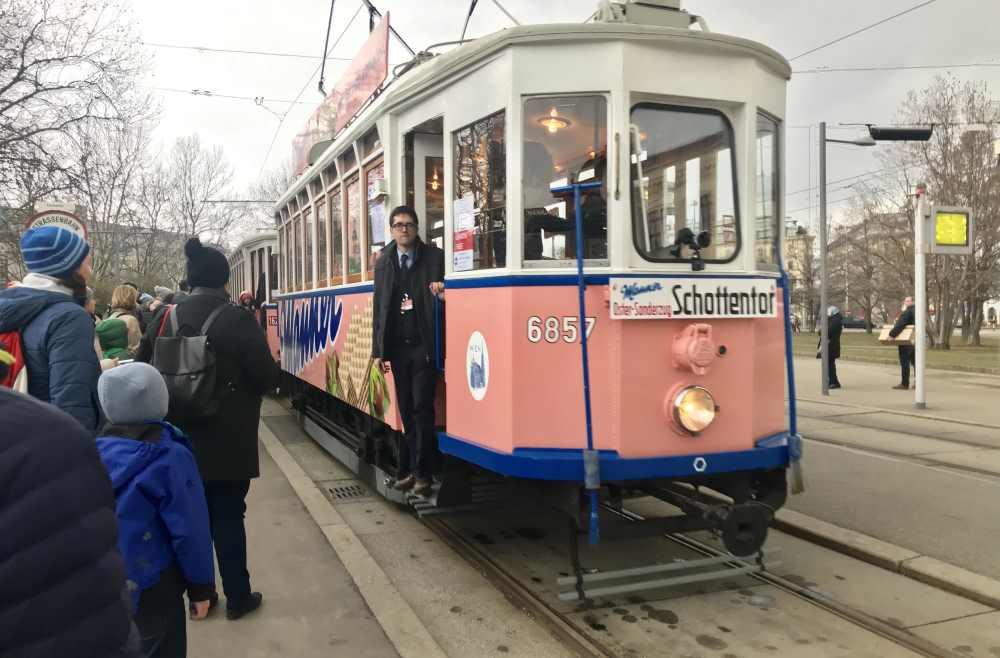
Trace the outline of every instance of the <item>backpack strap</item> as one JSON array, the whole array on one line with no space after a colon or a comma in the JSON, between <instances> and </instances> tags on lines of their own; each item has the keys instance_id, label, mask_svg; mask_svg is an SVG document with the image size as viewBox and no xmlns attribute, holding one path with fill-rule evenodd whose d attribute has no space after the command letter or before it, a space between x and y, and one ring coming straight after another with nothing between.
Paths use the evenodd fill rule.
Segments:
<instances>
[{"instance_id":1,"label":"backpack strap","mask_svg":"<svg viewBox=\"0 0 1000 658\"><path fill-rule=\"evenodd\" d=\"M201 329L200 335L207 336L210 328L218 317L229 305L226 301L217 306L210 314L203 325Z\"/></svg>"},{"instance_id":2,"label":"backpack strap","mask_svg":"<svg viewBox=\"0 0 1000 658\"><path fill-rule=\"evenodd\" d=\"M164 330L168 317L171 322L171 334L176 336L178 328L176 317L176 313L172 312L175 310L175 305L170 305L164 315L161 321L160 326L156 335L160 337L164 335Z\"/></svg>"}]
</instances>

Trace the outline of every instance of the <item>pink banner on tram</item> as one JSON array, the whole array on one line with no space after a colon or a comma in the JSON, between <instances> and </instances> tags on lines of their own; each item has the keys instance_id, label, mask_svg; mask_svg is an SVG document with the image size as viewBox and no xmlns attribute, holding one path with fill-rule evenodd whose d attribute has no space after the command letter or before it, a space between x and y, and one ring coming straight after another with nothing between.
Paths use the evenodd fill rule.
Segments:
<instances>
[{"instance_id":1,"label":"pink banner on tram","mask_svg":"<svg viewBox=\"0 0 1000 658\"><path fill-rule=\"evenodd\" d=\"M368 39L330 93L312 115L303 129L293 138L292 159L295 175L300 175L309 164L309 153L314 145L325 140L332 140L347 124L381 86L388 74L389 12L372 32Z\"/></svg>"}]
</instances>

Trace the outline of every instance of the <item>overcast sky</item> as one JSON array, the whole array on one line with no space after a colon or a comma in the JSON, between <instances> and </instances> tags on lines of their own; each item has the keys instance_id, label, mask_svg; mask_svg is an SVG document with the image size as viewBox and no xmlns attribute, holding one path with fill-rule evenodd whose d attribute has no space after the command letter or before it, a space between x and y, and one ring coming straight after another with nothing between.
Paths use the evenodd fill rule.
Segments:
<instances>
[{"instance_id":1,"label":"overcast sky","mask_svg":"<svg viewBox=\"0 0 1000 658\"><path fill-rule=\"evenodd\" d=\"M273 168L289 157L291 141L321 99L316 89L318 60L218 53L149 46L154 65L146 83L151 88L207 91L235 96L264 97L266 108L256 106L253 100L227 99L156 90L163 109L157 137L165 149L178 136L198 132L205 143L222 145L236 172L239 185L254 183L262 169ZM994 98L1000 99L1000 52L997 48L996 26L1000 24L1000 0L938 0L927 6L864 33L791 62L794 70L833 67L991 63L996 66L952 69L959 79L988 80ZM318 56L322 51L330 0L133 0L141 40L148 43L213 48L272 51ZM817 174L814 126L824 119L828 124L891 121L908 90L926 87L942 70L794 74L789 88L786 190L793 192L815 185ZM915 0L684 0L684 9L704 17L712 30L760 41L790 58L819 45L920 3ZM458 38L469 2L465 0L374 0L381 12L391 11L393 25L417 51L429 44ZM580 22L597 7L596 0L502 0L502 4L522 23ZM877 169L873 148L831 147L828 168L830 181ZM481 0L468 30L471 36L482 36L510 24L489 0ZM367 37L367 11L360 11L331 56L350 59ZM787 197L786 213L803 223L816 223L816 189ZM357 0L336 0L331 42L342 32L361 3ZM327 90L333 86L348 62L327 61ZM406 59L404 49L391 42L390 66ZM851 192L835 185L828 194L832 202L848 197ZM849 129L835 136L852 137ZM300 96L300 104L285 103Z\"/></svg>"}]
</instances>

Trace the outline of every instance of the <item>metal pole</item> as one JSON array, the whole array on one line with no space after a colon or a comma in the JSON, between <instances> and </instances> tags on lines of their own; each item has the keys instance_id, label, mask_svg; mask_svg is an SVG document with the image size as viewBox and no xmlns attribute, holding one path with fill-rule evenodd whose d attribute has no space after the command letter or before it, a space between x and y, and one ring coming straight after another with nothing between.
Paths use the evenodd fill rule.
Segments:
<instances>
[{"instance_id":1,"label":"metal pole","mask_svg":"<svg viewBox=\"0 0 1000 658\"><path fill-rule=\"evenodd\" d=\"M819 226L820 252L820 308L819 312L820 332L821 366L821 395L829 396L829 357L827 307L828 303L827 294L828 287L827 254L827 212L826 137L826 122L821 122L819 126L819 182L820 208Z\"/></svg>"},{"instance_id":2,"label":"metal pole","mask_svg":"<svg viewBox=\"0 0 1000 658\"><path fill-rule=\"evenodd\" d=\"M926 347L926 316L927 312L926 289L926 275L924 245L924 208L926 187L920 183L917 187L914 220L915 232L914 236L915 312L915 393L914 406L919 409L926 409L926 402L924 382Z\"/></svg>"}]
</instances>

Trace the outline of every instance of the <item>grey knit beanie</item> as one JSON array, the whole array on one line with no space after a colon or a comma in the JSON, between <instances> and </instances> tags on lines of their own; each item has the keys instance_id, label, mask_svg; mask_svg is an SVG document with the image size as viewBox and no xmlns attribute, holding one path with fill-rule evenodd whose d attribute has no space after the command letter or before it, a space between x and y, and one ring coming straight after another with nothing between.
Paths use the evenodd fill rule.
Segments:
<instances>
[{"instance_id":1,"label":"grey knit beanie","mask_svg":"<svg viewBox=\"0 0 1000 658\"><path fill-rule=\"evenodd\" d=\"M98 381L98 395L106 417L111 423L120 425L162 421L168 412L169 397L166 385L161 374L149 364L135 362L118 366L103 373Z\"/></svg>"}]
</instances>

